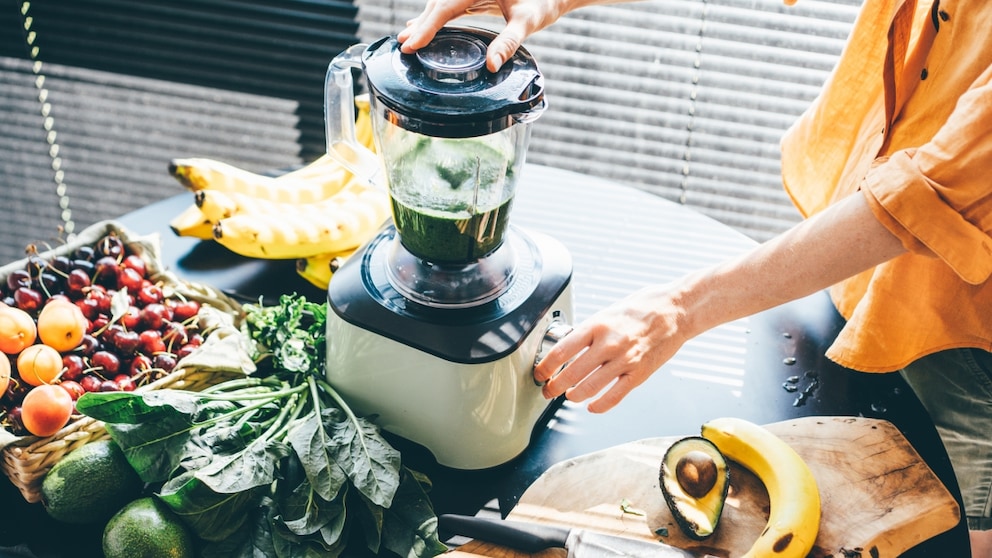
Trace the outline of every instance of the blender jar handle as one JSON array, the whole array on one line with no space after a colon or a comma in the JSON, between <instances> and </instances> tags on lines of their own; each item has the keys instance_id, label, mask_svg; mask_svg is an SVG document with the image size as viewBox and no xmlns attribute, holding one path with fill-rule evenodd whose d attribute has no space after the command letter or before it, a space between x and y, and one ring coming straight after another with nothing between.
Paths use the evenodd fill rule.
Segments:
<instances>
[{"instance_id":1,"label":"blender jar handle","mask_svg":"<svg viewBox=\"0 0 992 558\"><path fill-rule=\"evenodd\" d=\"M327 153L359 179L365 180L372 185L382 187L382 168L379 158L370 150L356 140L355 119L354 85L351 71L356 68L362 69L361 57L368 45L362 43L353 45L338 55L330 62L325 79L325 128Z\"/></svg>"}]
</instances>

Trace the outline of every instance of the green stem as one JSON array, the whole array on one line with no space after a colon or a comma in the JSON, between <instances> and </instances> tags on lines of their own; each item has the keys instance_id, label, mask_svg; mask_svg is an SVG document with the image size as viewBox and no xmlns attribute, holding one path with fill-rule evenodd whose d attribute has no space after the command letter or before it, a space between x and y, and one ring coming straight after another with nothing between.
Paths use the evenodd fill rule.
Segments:
<instances>
[{"instance_id":1,"label":"green stem","mask_svg":"<svg viewBox=\"0 0 992 558\"><path fill-rule=\"evenodd\" d=\"M351 422L355 424L359 431L361 431L357 415L355 415L347 403L329 383L322 379L311 376L314 380L335 402L338 406L348 417Z\"/></svg>"},{"instance_id":2,"label":"green stem","mask_svg":"<svg viewBox=\"0 0 992 558\"><path fill-rule=\"evenodd\" d=\"M198 392L202 394L208 394L220 392L226 392L245 388L269 385L274 386L278 386L282 384L278 379L271 377L260 378L258 377L247 377L244 378L228 380L205 388Z\"/></svg>"},{"instance_id":3,"label":"green stem","mask_svg":"<svg viewBox=\"0 0 992 558\"><path fill-rule=\"evenodd\" d=\"M276 422L282 425L276 430L267 432L265 435L268 439L280 439L284 438L287 432L299 417L306 405L307 399L297 394L293 396L293 400L291 404L285 406L278 418ZM288 419L284 418L288 416Z\"/></svg>"},{"instance_id":4,"label":"green stem","mask_svg":"<svg viewBox=\"0 0 992 558\"><path fill-rule=\"evenodd\" d=\"M248 401L262 399L268 401L294 395L306 389L306 385L303 384L275 391L266 391L256 392L252 390L229 393L214 393L208 394L204 399L219 401Z\"/></svg>"}]
</instances>

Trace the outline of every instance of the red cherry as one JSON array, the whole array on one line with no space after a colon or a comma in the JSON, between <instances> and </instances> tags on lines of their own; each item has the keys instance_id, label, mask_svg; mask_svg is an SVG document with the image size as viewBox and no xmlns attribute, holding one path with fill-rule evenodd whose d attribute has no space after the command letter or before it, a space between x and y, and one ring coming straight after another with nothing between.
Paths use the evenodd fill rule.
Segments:
<instances>
[{"instance_id":1,"label":"red cherry","mask_svg":"<svg viewBox=\"0 0 992 558\"><path fill-rule=\"evenodd\" d=\"M156 330L145 330L139 334L140 344L140 349L141 353L150 356L165 352L167 348L160 332Z\"/></svg>"},{"instance_id":2,"label":"red cherry","mask_svg":"<svg viewBox=\"0 0 992 558\"><path fill-rule=\"evenodd\" d=\"M135 270L127 267L118 268L117 283L118 289L127 289L128 293L137 293L141 290L144 279L144 277Z\"/></svg>"},{"instance_id":3,"label":"red cherry","mask_svg":"<svg viewBox=\"0 0 992 558\"><path fill-rule=\"evenodd\" d=\"M120 359L114 354L108 351L103 350L95 352L91 357L90 361L93 367L102 369L104 375L110 376L117 373L120 368Z\"/></svg>"},{"instance_id":4,"label":"red cherry","mask_svg":"<svg viewBox=\"0 0 992 558\"><path fill-rule=\"evenodd\" d=\"M164 294L161 287L146 280L141 288L138 292L138 301L141 305L146 306L150 304L159 304L163 302Z\"/></svg>"},{"instance_id":5,"label":"red cherry","mask_svg":"<svg viewBox=\"0 0 992 558\"><path fill-rule=\"evenodd\" d=\"M144 354L136 354L129 364L127 372L132 376L136 376L154 367L153 364L152 358Z\"/></svg>"},{"instance_id":6,"label":"red cherry","mask_svg":"<svg viewBox=\"0 0 992 558\"><path fill-rule=\"evenodd\" d=\"M121 391L134 391L136 386L131 376L124 374L117 374L113 380L117 385Z\"/></svg>"},{"instance_id":7,"label":"red cherry","mask_svg":"<svg viewBox=\"0 0 992 558\"><path fill-rule=\"evenodd\" d=\"M85 391L90 392L94 392L99 391L101 382L104 380L93 374L86 374L79 382Z\"/></svg>"},{"instance_id":8,"label":"red cherry","mask_svg":"<svg viewBox=\"0 0 992 558\"><path fill-rule=\"evenodd\" d=\"M121 263L122 267L133 270L139 274L143 278L147 276L147 265L144 259L136 254L131 254L124 258Z\"/></svg>"},{"instance_id":9,"label":"red cherry","mask_svg":"<svg viewBox=\"0 0 992 558\"><path fill-rule=\"evenodd\" d=\"M199 313L200 306L199 302L192 300L178 301L172 305L173 313L173 320L180 322L185 322L195 316Z\"/></svg>"},{"instance_id":10,"label":"red cherry","mask_svg":"<svg viewBox=\"0 0 992 558\"><path fill-rule=\"evenodd\" d=\"M63 356L63 370L61 375L62 381L77 381L83 377L84 371L86 368L86 363L82 356L75 354L68 354Z\"/></svg>"},{"instance_id":11,"label":"red cherry","mask_svg":"<svg viewBox=\"0 0 992 558\"><path fill-rule=\"evenodd\" d=\"M64 380L59 383L59 385L68 392L74 401L78 399L86 391L81 384L75 381L71 380Z\"/></svg>"}]
</instances>

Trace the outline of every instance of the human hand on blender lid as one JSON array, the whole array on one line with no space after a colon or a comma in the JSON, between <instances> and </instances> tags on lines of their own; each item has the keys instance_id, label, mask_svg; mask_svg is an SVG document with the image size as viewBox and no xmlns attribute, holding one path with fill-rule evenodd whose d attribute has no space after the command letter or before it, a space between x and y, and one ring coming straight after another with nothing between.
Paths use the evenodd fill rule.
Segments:
<instances>
[{"instance_id":1,"label":"human hand on blender lid","mask_svg":"<svg viewBox=\"0 0 992 558\"><path fill-rule=\"evenodd\" d=\"M587 0L554 1L542 0L428 0L424 10L415 18L407 22L406 27L397 36L402 52L412 53L428 44L440 28L453 19L468 15L477 16L482 15L503 16L507 25L490 44L487 54L487 68L494 73L514 54L526 38L553 23L564 14L584 5L603 2L591 2Z\"/></svg>"}]
</instances>

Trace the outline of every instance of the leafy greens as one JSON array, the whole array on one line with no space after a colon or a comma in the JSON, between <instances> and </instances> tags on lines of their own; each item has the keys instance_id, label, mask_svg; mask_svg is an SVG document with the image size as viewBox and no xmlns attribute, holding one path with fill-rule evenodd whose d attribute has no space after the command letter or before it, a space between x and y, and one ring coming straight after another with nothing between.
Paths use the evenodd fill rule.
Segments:
<instances>
[{"instance_id":1,"label":"leafy greens","mask_svg":"<svg viewBox=\"0 0 992 558\"><path fill-rule=\"evenodd\" d=\"M77 401L78 411L105 422L111 435L145 483L162 483L158 496L177 513L206 544L202 555L232 557L274 556L284 558L392 553L406 558L434 556L447 549L437 538L437 520L425 491L430 480L402 465L400 455L381 435L375 423L354 414L342 397L324 380L326 307L294 295L283 295L274 306L246 305L242 333L252 340L258 371L250 376L222 382L198 392L164 389L143 393L123 392L87 393Z\"/></svg>"}]
</instances>

